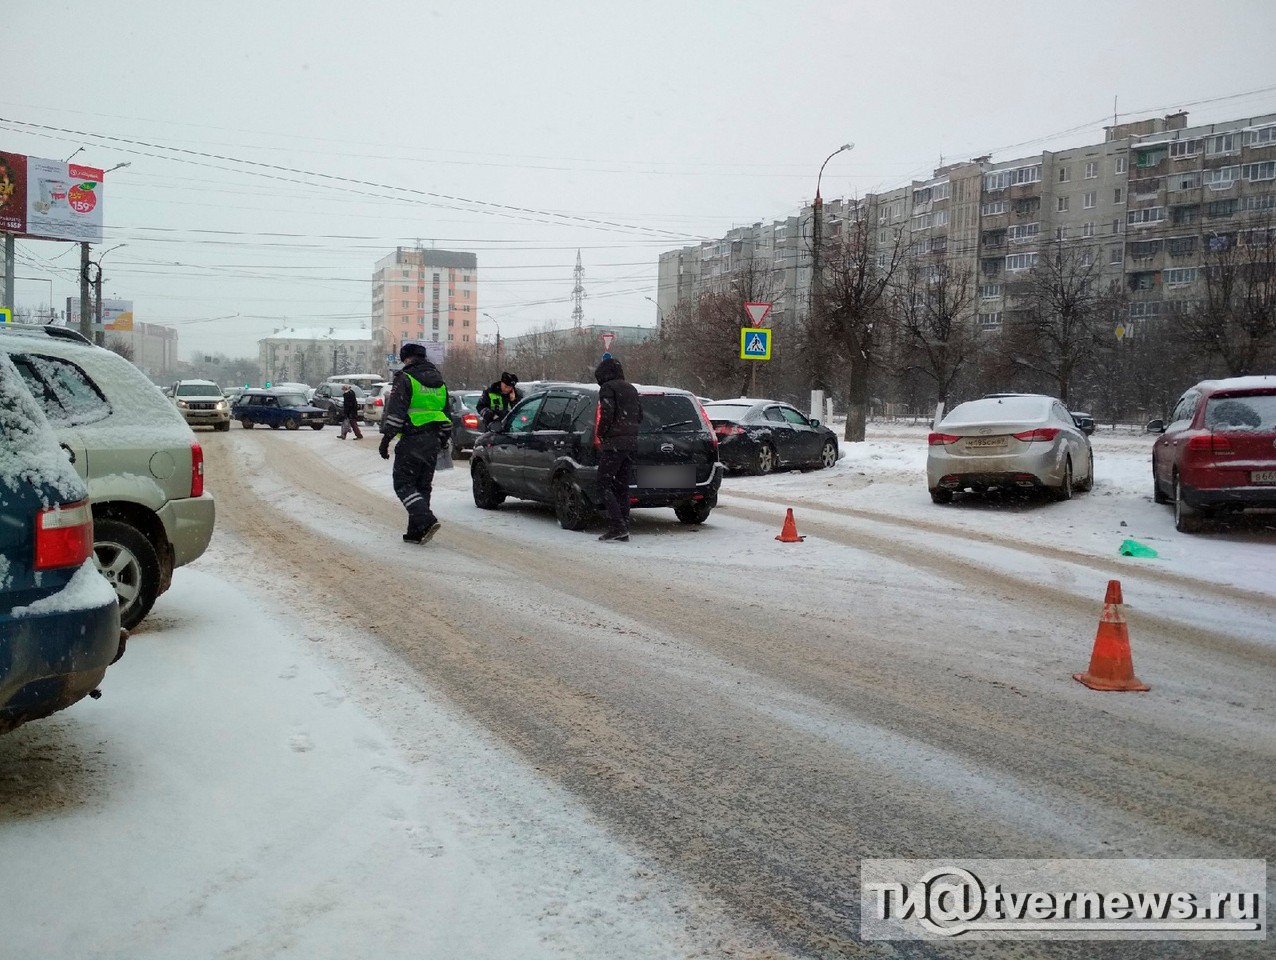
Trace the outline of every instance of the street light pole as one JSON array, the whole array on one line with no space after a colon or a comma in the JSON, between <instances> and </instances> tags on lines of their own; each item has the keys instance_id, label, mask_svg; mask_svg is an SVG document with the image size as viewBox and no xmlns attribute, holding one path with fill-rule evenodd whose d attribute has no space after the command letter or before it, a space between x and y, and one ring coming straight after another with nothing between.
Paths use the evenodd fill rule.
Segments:
<instances>
[{"instance_id":1,"label":"street light pole","mask_svg":"<svg viewBox=\"0 0 1276 960\"><path fill-rule=\"evenodd\" d=\"M105 331L103 325L102 280L102 261L107 254L128 244L119 244L99 255L96 265L96 275L94 281L96 302L93 341L97 346L105 346Z\"/></svg>"},{"instance_id":2,"label":"street light pole","mask_svg":"<svg viewBox=\"0 0 1276 960\"><path fill-rule=\"evenodd\" d=\"M811 304L812 319L816 321L815 329L820 329L818 322L822 316L823 296L821 253L823 225L823 202L820 190L823 172L829 161L840 153L852 150L855 144L848 142L831 153L821 165L817 178L817 187L813 203ZM824 384L818 384L822 389Z\"/></svg>"},{"instance_id":3,"label":"street light pole","mask_svg":"<svg viewBox=\"0 0 1276 960\"><path fill-rule=\"evenodd\" d=\"M490 313L483 312L483 316L492 321L496 328L496 366L502 367L502 340L499 323Z\"/></svg>"},{"instance_id":4,"label":"street light pole","mask_svg":"<svg viewBox=\"0 0 1276 960\"><path fill-rule=\"evenodd\" d=\"M663 312L660 306L656 300L649 296L644 296L644 298L655 305L658 313L658 336L662 336L663 334L664 323Z\"/></svg>"}]
</instances>

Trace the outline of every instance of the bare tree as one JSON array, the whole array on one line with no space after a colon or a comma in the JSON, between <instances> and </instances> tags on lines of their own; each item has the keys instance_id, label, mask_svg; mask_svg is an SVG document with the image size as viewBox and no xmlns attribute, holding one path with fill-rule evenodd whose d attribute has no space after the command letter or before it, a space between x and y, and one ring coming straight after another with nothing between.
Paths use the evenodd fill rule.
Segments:
<instances>
[{"instance_id":1,"label":"bare tree","mask_svg":"<svg viewBox=\"0 0 1276 960\"><path fill-rule=\"evenodd\" d=\"M890 249L874 252L866 220L850 222L848 231L830 246L824 268L820 310L813 311L812 330L819 342L826 343L836 359L846 364L849 376L845 392L847 413L845 440L853 442L864 441L870 397L870 377L879 364L878 347L886 341L893 318L889 300L894 280L904 263L905 251L898 238Z\"/></svg>"},{"instance_id":2,"label":"bare tree","mask_svg":"<svg viewBox=\"0 0 1276 960\"><path fill-rule=\"evenodd\" d=\"M942 257L910 261L901 272L900 281L892 295L892 307L899 325L900 355L897 367L901 374L918 373L933 384L934 401L942 407L948 404L954 385L968 363L976 358L983 343L975 326L973 313L976 300L975 281L971 269L955 266Z\"/></svg>"},{"instance_id":3,"label":"bare tree","mask_svg":"<svg viewBox=\"0 0 1276 960\"><path fill-rule=\"evenodd\" d=\"M131 362L135 360L135 351L133 343L129 340L117 335L109 337L106 341L105 345L107 349L117 354Z\"/></svg>"},{"instance_id":4,"label":"bare tree","mask_svg":"<svg viewBox=\"0 0 1276 960\"><path fill-rule=\"evenodd\" d=\"M1096 246L1055 242L1041 253L1025 279L1007 285L1009 294L1017 303L1017 308L1010 311L1002 344L1012 364L1046 380L1052 392L1067 404L1077 375L1089 368L1101 344L1120 318L1123 298L1120 292L1105 288L1100 278Z\"/></svg>"},{"instance_id":5,"label":"bare tree","mask_svg":"<svg viewBox=\"0 0 1276 960\"><path fill-rule=\"evenodd\" d=\"M1215 234L1207 239L1204 272L1204 299L1193 309L1184 314L1181 321L1186 340L1207 356L1219 361L1229 375L1238 376L1265 371L1276 359L1276 230L1269 223L1261 227L1233 234Z\"/></svg>"}]
</instances>

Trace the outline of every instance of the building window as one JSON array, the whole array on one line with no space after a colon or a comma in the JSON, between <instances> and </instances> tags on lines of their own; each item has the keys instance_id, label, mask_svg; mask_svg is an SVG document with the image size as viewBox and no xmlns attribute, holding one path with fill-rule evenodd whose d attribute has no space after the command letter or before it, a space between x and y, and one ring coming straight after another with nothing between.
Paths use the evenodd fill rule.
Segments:
<instances>
[{"instance_id":1,"label":"building window","mask_svg":"<svg viewBox=\"0 0 1276 960\"><path fill-rule=\"evenodd\" d=\"M1124 248L1121 246L1110 247L1109 260L1109 264L1121 264L1124 260Z\"/></svg>"},{"instance_id":2,"label":"building window","mask_svg":"<svg viewBox=\"0 0 1276 960\"><path fill-rule=\"evenodd\" d=\"M986 258L981 260L981 272L986 276L992 277L998 275L1002 267L1003 261L999 258Z\"/></svg>"},{"instance_id":3,"label":"building window","mask_svg":"<svg viewBox=\"0 0 1276 960\"><path fill-rule=\"evenodd\" d=\"M1129 243L1129 253L1132 260L1141 260L1150 259L1160 252L1161 246L1161 240L1154 240L1152 241L1137 241Z\"/></svg>"},{"instance_id":4,"label":"building window","mask_svg":"<svg viewBox=\"0 0 1276 960\"><path fill-rule=\"evenodd\" d=\"M454 340L454 335L450 332L447 336L447 341L451 342L452 341Z\"/></svg>"},{"instance_id":5,"label":"building window","mask_svg":"<svg viewBox=\"0 0 1276 960\"><path fill-rule=\"evenodd\" d=\"M1142 225L1158 223L1166 220L1166 208L1162 206L1156 206L1130 211L1127 215L1127 223L1131 225Z\"/></svg>"},{"instance_id":6,"label":"building window","mask_svg":"<svg viewBox=\"0 0 1276 960\"><path fill-rule=\"evenodd\" d=\"M1098 175L1098 165L1096 161L1088 161L1085 166L1085 179L1095 179Z\"/></svg>"},{"instance_id":7,"label":"building window","mask_svg":"<svg viewBox=\"0 0 1276 960\"><path fill-rule=\"evenodd\" d=\"M991 300L1000 298L1002 294L1002 288L1000 284L986 284L979 287L980 300Z\"/></svg>"},{"instance_id":8,"label":"building window","mask_svg":"<svg viewBox=\"0 0 1276 960\"><path fill-rule=\"evenodd\" d=\"M1116 175L1124 174L1127 169L1127 156L1116 156L1114 164L1114 171Z\"/></svg>"},{"instance_id":9,"label":"building window","mask_svg":"<svg viewBox=\"0 0 1276 960\"><path fill-rule=\"evenodd\" d=\"M1176 226L1188 225L1199 222L1201 210L1199 204L1170 207L1171 217L1171 223Z\"/></svg>"},{"instance_id":10,"label":"building window","mask_svg":"<svg viewBox=\"0 0 1276 960\"><path fill-rule=\"evenodd\" d=\"M1247 212L1251 212L1266 211L1276 209L1276 194L1266 194L1268 195L1246 197L1241 200L1241 209Z\"/></svg>"},{"instance_id":11,"label":"building window","mask_svg":"<svg viewBox=\"0 0 1276 960\"><path fill-rule=\"evenodd\" d=\"M978 325L981 330L999 329L1002 326L1003 314L1000 310L996 312L978 313Z\"/></svg>"},{"instance_id":12,"label":"building window","mask_svg":"<svg viewBox=\"0 0 1276 960\"><path fill-rule=\"evenodd\" d=\"M1070 175L1069 168L1065 166L1061 166L1058 171L1058 182L1065 183L1070 181Z\"/></svg>"},{"instance_id":13,"label":"building window","mask_svg":"<svg viewBox=\"0 0 1276 960\"><path fill-rule=\"evenodd\" d=\"M1168 269L1163 272L1163 278L1166 286L1185 286L1196 282L1198 275L1198 268L1193 267L1189 268L1176 268Z\"/></svg>"},{"instance_id":14,"label":"building window","mask_svg":"<svg viewBox=\"0 0 1276 960\"><path fill-rule=\"evenodd\" d=\"M1204 171L1202 179L1203 185L1212 190L1223 190L1231 188L1239 178L1241 167L1236 165Z\"/></svg>"},{"instance_id":15,"label":"building window","mask_svg":"<svg viewBox=\"0 0 1276 960\"><path fill-rule=\"evenodd\" d=\"M1014 244L1030 242L1038 237L1040 230L1040 223L1030 223L1021 225L1012 225L1007 230L1007 238L1010 243Z\"/></svg>"},{"instance_id":16,"label":"building window","mask_svg":"<svg viewBox=\"0 0 1276 960\"><path fill-rule=\"evenodd\" d=\"M1069 197L1065 196L1057 197L1057 212L1066 212L1069 208Z\"/></svg>"},{"instance_id":17,"label":"building window","mask_svg":"<svg viewBox=\"0 0 1276 960\"><path fill-rule=\"evenodd\" d=\"M1215 201L1206 204L1206 217L1214 219L1228 217L1234 215L1237 209L1237 202L1234 198L1225 200Z\"/></svg>"},{"instance_id":18,"label":"building window","mask_svg":"<svg viewBox=\"0 0 1276 960\"><path fill-rule=\"evenodd\" d=\"M1168 253L1173 257L1193 255L1196 251L1197 243L1197 237L1184 237L1182 238L1173 238L1168 241Z\"/></svg>"},{"instance_id":19,"label":"building window","mask_svg":"<svg viewBox=\"0 0 1276 960\"><path fill-rule=\"evenodd\" d=\"M1203 146L1203 141L1200 139L1192 139L1188 140L1180 140L1172 142L1169 146L1169 154L1171 158L1176 159L1186 158L1200 154Z\"/></svg>"},{"instance_id":20,"label":"building window","mask_svg":"<svg viewBox=\"0 0 1276 960\"><path fill-rule=\"evenodd\" d=\"M982 245L989 247L1000 247L1005 245L1007 232L1006 229L999 229L986 231L982 234L981 241Z\"/></svg>"},{"instance_id":21,"label":"building window","mask_svg":"<svg viewBox=\"0 0 1276 960\"><path fill-rule=\"evenodd\" d=\"M1097 201L1097 192L1093 191L1085 193L1083 197L1083 209L1091 209L1095 208Z\"/></svg>"},{"instance_id":22,"label":"building window","mask_svg":"<svg viewBox=\"0 0 1276 960\"><path fill-rule=\"evenodd\" d=\"M403 299L402 304L402 308L407 309L409 305L409 301Z\"/></svg>"},{"instance_id":23,"label":"building window","mask_svg":"<svg viewBox=\"0 0 1276 960\"><path fill-rule=\"evenodd\" d=\"M981 214L984 216L993 216L1007 213L1009 209L1009 203L1005 200L998 200L984 203L981 208Z\"/></svg>"},{"instance_id":24,"label":"building window","mask_svg":"<svg viewBox=\"0 0 1276 960\"><path fill-rule=\"evenodd\" d=\"M1174 176L1168 182L1167 189L1171 191L1181 191L1195 189L1200 187L1202 183L1202 172L1193 172Z\"/></svg>"},{"instance_id":25,"label":"building window","mask_svg":"<svg viewBox=\"0 0 1276 960\"><path fill-rule=\"evenodd\" d=\"M1245 132L1245 142L1247 146L1256 147L1270 145L1276 142L1276 124Z\"/></svg>"},{"instance_id":26,"label":"building window","mask_svg":"<svg viewBox=\"0 0 1276 960\"><path fill-rule=\"evenodd\" d=\"M1038 253L1022 253L1007 256L1005 259L1005 267L1008 272L1019 272L1028 270L1036 265Z\"/></svg>"},{"instance_id":27,"label":"building window","mask_svg":"<svg viewBox=\"0 0 1276 960\"><path fill-rule=\"evenodd\" d=\"M1085 238L1093 237L1095 234L1095 223L1091 221L1083 224L1082 231L1082 237Z\"/></svg>"},{"instance_id":28,"label":"building window","mask_svg":"<svg viewBox=\"0 0 1276 960\"><path fill-rule=\"evenodd\" d=\"M1244 165L1243 170L1244 179L1248 181L1263 181L1276 179L1276 161L1267 161L1267 162L1248 164Z\"/></svg>"},{"instance_id":29,"label":"building window","mask_svg":"<svg viewBox=\"0 0 1276 960\"><path fill-rule=\"evenodd\" d=\"M1236 138L1235 134L1224 134L1206 138L1206 154L1210 156L1230 154L1237 151Z\"/></svg>"},{"instance_id":30,"label":"building window","mask_svg":"<svg viewBox=\"0 0 1276 960\"><path fill-rule=\"evenodd\" d=\"M1123 202L1122 197L1122 188L1115 188L1114 193L1114 204L1120 204Z\"/></svg>"}]
</instances>

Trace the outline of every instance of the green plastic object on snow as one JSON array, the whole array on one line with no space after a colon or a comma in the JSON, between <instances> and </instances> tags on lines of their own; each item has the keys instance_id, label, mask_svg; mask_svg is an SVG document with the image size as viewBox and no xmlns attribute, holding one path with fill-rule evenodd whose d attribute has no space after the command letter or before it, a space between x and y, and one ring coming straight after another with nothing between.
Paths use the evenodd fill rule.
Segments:
<instances>
[{"instance_id":1,"label":"green plastic object on snow","mask_svg":"<svg viewBox=\"0 0 1276 960\"><path fill-rule=\"evenodd\" d=\"M1121 544L1119 550L1120 555L1143 558L1157 558L1158 554L1156 550L1148 546L1131 539L1126 539Z\"/></svg>"}]
</instances>

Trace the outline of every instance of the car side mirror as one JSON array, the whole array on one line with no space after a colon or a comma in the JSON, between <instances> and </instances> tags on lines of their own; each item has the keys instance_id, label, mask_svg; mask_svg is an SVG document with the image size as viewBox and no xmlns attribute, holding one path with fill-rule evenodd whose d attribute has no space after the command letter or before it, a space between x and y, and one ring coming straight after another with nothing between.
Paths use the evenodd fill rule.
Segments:
<instances>
[{"instance_id":1,"label":"car side mirror","mask_svg":"<svg viewBox=\"0 0 1276 960\"><path fill-rule=\"evenodd\" d=\"M818 419L813 417L810 421L810 425L813 427L819 427L822 422Z\"/></svg>"},{"instance_id":2,"label":"car side mirror","mask_svg":"<svg viewBox=\"0 0 1276 960\"><path fill-rule=\"evenodd\" d=\"M1166 429L1165 422L1161 419L1155 419L1147 423L1145 430L1149 433L1164 433Z\"/></svg>"},{"instance_id":3,"label":"car side mirror","mask_svg":"<svg viewBox=\"0 0 1276 960\"><path fill-rule=\"evenodd\" d=\"M506 432L506 422L502 419L494 419L489 423L487 428L488 432L497 433L502 433Z\"/></svg>"}]
</instances>

